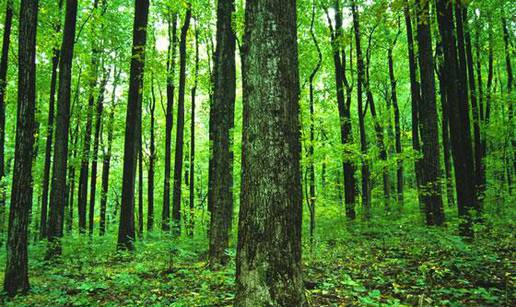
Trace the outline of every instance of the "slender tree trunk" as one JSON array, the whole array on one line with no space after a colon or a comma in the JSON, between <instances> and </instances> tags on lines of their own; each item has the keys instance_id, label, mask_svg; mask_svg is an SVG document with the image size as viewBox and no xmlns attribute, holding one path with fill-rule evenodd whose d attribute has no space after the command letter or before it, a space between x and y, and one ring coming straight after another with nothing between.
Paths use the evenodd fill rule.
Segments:
<instances>
[{"instance_id":1,"label":"slender tree trunk","mask_svg":"<svg viewBox=\"0 0 516 307\"><path fill-rule=\"evenodd\" d=\"M102 186L101 197L100 210L99 233L101 236L105 234L106 228L106 220L107 204L109 188L109 181L111 161L112 150L112 146L114 130L113 124L116 104L116 90L119 82L121 70L117 71L115 66L114 75L113 88L112 92L111 101L111 107L108 118L107 125L107 148L104 149L103 157L102 178Z\"/></svg>"},{"instance_id":2,"label":"slender tree trunk","mask_svg":"<svg viewBox=\"0 0 516 307\"><path fill-rule=\"evenodd\" d=\"M195 69L194 84L191 90L191 107L190 146L190 158L189 162L190 166L190 171L189 186L190 190L189 197L190 213L189 234L192 238L194 234L194 229L195 197L195 119L196 97L197 86L198 82L199 60L199 41L198 43L199 33L197 27L195 30Z\"/></svg>"},{"instance_id":3,"label":"slender tree trunk","mask_svg":"<svg viewBox=\"0 0 516 307\"><path fill-rule=\"evenodd\" d=\"M506 18L502 16L502 25L504 41L505 53L505 57L507 77L507 90L508 112L510 132L510 138L512 147L513 155L513 171L516 172L516 137L514 131L514 126L513 119L514 115L513 106L514 101L513 101L511 96L513 83L513 74L511 62L511 52L509 32L508 30ZM509 173L512 172L508 170Z\"/></svg>"},{"instance_id":4,"label":"slender tree trunk","mask_svg":"<svg viewBox=\"0 0 516 307\"><path fill-rule=\"evenodd\" d=\"M48 259L61 254L61 247L60 238L63 234L63 228L64 210L67 198L67 185L66 178L68 159L68 139L70 120L70 107L72 64L76 26L77 6L77 0L67 0L66 11L59 67L59 81L57 107L56 128L53 163L51 192L50 197L50 208L49 212L48 235L49 247L47 253Z\"/></svg>"},{"instance_id":5,"label":"slender tree trunk","mask_svg":"<svg viewBox=\"0 0 516 307\"><path fill-rule=\"evenodd\" d=\"M162 213L162 231L170 231L170 184L171 162L171 142L172 138L173 116L174 95L175 89L174 83L176 50L177 40L177 14L174 14L171 27L170 20L168 22L168 27L169 45L167 57L167 97L166 120L166 131L165 154L165 160L164 191Z\"/></svg>"},{"instance_id":6,"label":"slender tree trunk","mask_svg":"<svg viewBox=\"0 0 516 307\"><path fill-rule=\"evenodd\" d=\"M150 140L149 157L148 180L148 195L147 226L147 231L152 233L154 226L154 184L155 162L156 157L155 140L155 112L156 100L154 86L154 78L151 78L151 93L152 97L149 105L149 109L151 117L150 120Z\"/></svg>"},{"instance_id":7,"label":"slender tree trunk","mask_svg":"<svg viewBox=\"0 0 516 307\"><path fill-rule=\"evenodd\" d=\"M391 100L393 108L394 114L395 142L395 147L397 158L397 167L396 172L397 176L397 200L399 205L403 207L404 197L404 187L403 164L403 154L401 138L400 114L397 95L397 83L394 72L393 49L396 43L399 31L394 42L388 49L388 60L389 74L391 90Z\"/></svg>"},{"instance_id":8,"label":"slender tree trunk","mask_svg":"<svg viewBox=\"0 0 516 307\"><path fill-rule=\"evenodd\" d=\"M360 34L360 28L358 10L355 0L353 0L352 3L353 27L354 27L357 63L357 99L361 149L362 155L367 155L368 148L365 127L365 118L364 120L365 111L363 107L363 85L365 81L364 78L364 63L362 54ZM362 205L364 209L364 219L369 220L371 217L371 210L370 177L369 163L365 157L362 162L361 170L362 174Z\"/></svg>"},{"instance_id":9,"label":"slender tree trunk","mask_svg":"<svg viewBox=\"0 0 516 307\"><path fill-rule=\"evenodd\" d=\"M432 49L432 41L430 25L429 8L429 3L425 0L417 0L418 18L417 35L421 84L421 94L420 107L421 133L423 154L422 165L423 169L422 186L423 190L422 199L425 206L426 220L427 225L435 225L440 226L444 224L444 213L441 193L439 160L440 154L439 149L437 115L435 88L434 63Z\"/></svg>"},{"instance_id":10,"label":"slender tree trunk","mask_svg":"<svg viewBox=\"0 0 516 307\"><path fill-rule=\"evenodd\" d=\"M484 101L482 74L481 54L480 47L480 29L481 25L480 20L477 20L477 24L475 36L475 44L476 66L476 72L478 91L478 99L479 121L478 125L480 126L480 141L479 148L474 148L479 151L480 157L480 163L478 173L479 178L478 179L477 194L480 202L483 200L485 195L486 181L485 151L485 132L483 132L486 128L484 124L485 122L485 114L483 101Z\"/></svg>"},{"instance_id":11,"label":"slender tree trunk","mask_svg":"<svg viewBox=\"0 0 516 307\"><path fill-rule=\"evenodd\" d=\"M20 292L24 293L29 290L27 239L28 235L29 213L32 206L32 197L33 193L32 178L33 151L35 138L36 80L36 39L38 8L38 1L22 0L20 6L18 45L18 98L15 155L8 231L6 264L4 282L4 289L10 297Z\"/></svg>"},{"instance_id":12,"label":"slender tree trunk","mask_svg":"<svg viewBox=\"0 0 516 307\"><path fill-rule=\"evenodd\" d=\"M471 141L469 119L469 111L467 99L464 94L464 88L463 79L457 74L461 71L457 58L457 52L454 34L453 15L453 10L452 5L449 1L443 0L436 0L436 7L440 33L442 38L444 59L444 67L443 76L446 86L445 90L450 118L450 125L452 152L454 164L459 216L462 220L460 224L460 234L467 237L473 237L472 221L469 210L475 208L475 190L474 177L473 154L471 146Z\"/></svg>"},{"instance_id":13,"label":"slender tree trunk","mask_svg":"<svg viewBox=\"0 0 516 307\"><path fill-rule=\"evenodd\" d=\"M145 49L147 37L147 27L149 8L149 0L135 1L135 13L133 31L133 41L129 87L128 101L126 121L123 180L121 210L120 215L118 238L118 249L134 250L135 228L134 222L135 186L136 165L138 150L138 136L141 123L141 91L143 86L145 59Z\"/></svg>"},{"instance_id":14,"label":"slender tree trunk","mask_svg":"<svg viewBox=\"0 0 516 307\"><path fill-rule=\"evenodd\" d=\"M416 62L412 25L412 18L410 12L409 4L408 0L405 0L404 13L407 35L407 41L409 65L410 80L412 119L411 117L412 127L412 145L413 149L416 153L420 152L421 148L419 130L419 106L421 102L421 93L420 86L417 80L417 60ZM421 161L417 156L414 160L414 167L416 178L416 185L418 192L418 197L420 205L422 204L421 192L422 172Z\"/></svg>"},{"instance_id":15,"label":"slender tree trunk","mask_svg":"<svg viewBox=\"0 0 516 307\"><path fill-rule=\"evenodd\" d=\"M4 178L6 176L5 167L5 128L6 122L5 109L5 97L7 82L8 59L10 43L10 39L13 14L13 0L8 0L6 4L6 11L3 36L2 51L0 62L0 245L3 244L5 226L6 206L6 193L7 187Z\"/></svg>"},{"instance_id":16,"label":"slender tree trunk","mask_svg":"<svg viewBox=\"0 0 516 307\"><path fill-rule=\"evenodd\" d=\"M211 218L209 236L209 257L211 266L224 265L229 261L226 251L230 242L233 213L233 143L232 130L234 126L234 117L236 86L236 75L235 52L236 46L235 37L232 27L232 15L235 9L233 0L219 0L217 8L217 29L216 38L217 42L214 57L213 84L214 90L212 104L210 110L210 129L212 149L212 154L210 158L209 191L208 199Z\"/></svg>"},{"instance_id":17,"label":"slender tree trunk","mask_svg":"<svg viewBox=\"0 0 516 307\"><path fill-rule=\"evenodd\" d=\"M310 242L313 243L315 227L316 190L315 187L315 160L314 156L315 138L315 132L314 87L315 78L322 65L322 54L315 34L314 27L316 11L316 5L314 1L312 8L312 16L311 20L310 33L318 54L318 60L309 77L309 93L310 131L310 136L308 150L308 174L309 180L307 202L308 202L310 213Z\"/></svg>"},{"instance_id":18,"label":"slender tree trunk","mask_svg":"<svg viewBox=\"0 0 516 307\"><path fill-rule=\"evenodd\" d=\"M143 148L142 125L140 124L139 131L139 138L138 161L138 216L137 214L138 220L138 225L137 234L139 239L143 238L144 221L143 204ZM141 123L141 113L140 115L140 123Z\"/></svg>"},{"instance_id":19,"label":"slender tree trunk","mask_svg":"<svg viewBox=\"0 0 516 307\"><path fill-rule=\"evenodd\" d=\"M244 104L241 205L239 222L237 258L237 293L235 299L235 306L307 306L304 290L301 265L302 193L300 167L300 157L301 151L299 113L299 84L296 21L296 0L247 0L246 5L245 29L243 53L243 90Z\"/></svg>"},{"instance_id":20,"label":"slender tree trunk","mask_svg":"<svg viewBox=\"0 0 516 307\"><path fill-rule=\"evenodd\" d=\"M181 231L181 226L180 222L181 216L181 180L183 164L184 131L184 106L185 94L186 72L186 51L187 35L190 24L191 14L191 6L189 5L185 15L185 19L181 31L181 37L179 49L180 57L180 71L179 82L178 105L177 122L175 155L174 174L173 197L173 204L172 217L174 225L174 234L179 235Z\"/></svg>"}]
</instances>

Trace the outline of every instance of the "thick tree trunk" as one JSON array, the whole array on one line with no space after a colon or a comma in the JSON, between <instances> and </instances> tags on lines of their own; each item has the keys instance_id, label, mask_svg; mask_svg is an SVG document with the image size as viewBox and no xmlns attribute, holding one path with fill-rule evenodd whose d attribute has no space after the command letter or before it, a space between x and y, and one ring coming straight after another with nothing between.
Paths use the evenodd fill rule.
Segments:
<instances>
[{"instance_id":1,"label":"thick tree trunk","mask_svg":"<svg viewBox=\"0 0 516 307\"><path fill-rule=\"evenodd\" d=\"M222 265L226 264L229 259L226 253L229 243L231 234L233 211L233 155L232 130L234 126L234 117L236 86L236 75L235 52L236 46L235 37L232 27L232 15L234 11L234 0L219 0L217 10L217 31L216 38L217 42L214 57L213 84L214 88L212 104L210 110L210 123L212 154L210 158L209 193L209 203L213 204L210 209L211 217L209 236L210 241L209 254L211 266Z\"/></svg>"},{"instance_id":2,"label":"thick tree trunk","mask_svg":"<svg viewBox=\"0 0 516 307\"><path fill-rule=\"evenodd\" d=\"M147 28L149 8L149 0L135 1L135 13L133 31L133 41L129 87L125 137L123 181L121 209L120 216L118 236L118 249L134 250L135 228L134 220L135 190L135 184L136 166L139 142L138 141L139 131L141 124L141 91L143 86L145 59L145 49L147 37Z\"/></svg>"},{"instance_id":3,"label":"thick tree trunk","mask_svg":"<svg viewBox=\"0 0 516 307\"><path fill-rule=\"evenodd\" d=\"M424 0L417 0L418 18L417 35L421 84L421 97L419 109L421 115L421 133L423 154L422 165L423 170L422 185L423 192L422 199L425 206L426 220L426 225L435 225L440 226L444 224L444 213L441 194L439 158L440 157L438 135L438 120L436 102L434 68L434 63L432 49L432 41L430 25L429 8L429 3Z\"/></svg>"},{"instance_id":4,"label":"thick tree trunk","mask_svg":"<svg viewBox=\"0 0 516 307\"><path fill-rule=\"evenodd\" d=\"M154 226L154 185L155 163L156 156L155 139L155 111L156 101L154 85L154 78L151 78L151 93L152 97L149 105L149 109L151 117L150 120L150 131L149 129L150 137L149 159L148 178L148 195L147 199L148 203L147 218L147 231L152 233Z\"/></svg>"},{"instance_id":5,"label":"thick tree trunk","mask_svg":"<svg viewBox=\"0 0 516 307\"><path fill-rule=\"evenodd\" d=\"M364 63L362 54L360 34L360 28L358 10L355 0L352 0L352 7L353 23L355 38L357 65L357 100L360 136L361 151L363 155L367 155L368 148L365 127L365 118L364 120L365 111L363 105L363 85L365 81ZM362 204L364 211L364 219L370 219L371 215L371 194L369 162L364 158L361 163L362 183Z\"/></svg>"},{"instance_id":6,"label":"thick tree trunk","mask_svg":"<svg viewBox=\"0 0 516 307\"><path fill-rule=\"evenodd\" d=\"M61 250L60 237L62 237L63 231L64 210L67 198L67 185L66 178L68 159L68 139L70 120L70 107L72 64L76 26L77 6L77 0L67 0L66 11L59 67L59 84L57 106L56 129L53 159L52 183L51 187L48 232L49 247L47 253L47 259L61 254Z\"/></svg>"},{"instance_id":7,"label":"thick tree trunk","mask_svg":"<svg viewBox=\"0 0 516 307\"><path fill-rule=\"evenodd\" d=\"M28 235L29 213L32 206L33 189L32 184L32 169L35 128L36 90L36 39L38 8L38 1L30 0L22 0L20 6L18 45L18 98L15 155L8 231L6 264L4 282L4 289L10 297L20 292L25 292L29 290L27 239Z\"/></svg>"},{"instance_id":8,"label":"thick tree trunk","mask_svg":"<svg viewBox=\"0 0 516 307\"><path fill-rule=\"evenodd\" d=\"M417 60L416 62L412 25L412 20L408 0L405 0L404 9L404 14L406 27L408 52L410 81L411 101L412 145L414 151L418 154L421 149L419 129L419 106L421 102L421 91L420 86L417 80ZM417 156L414 160L414 167L416 178L416 187L418 191L418 198L421 206L421 184L422 173L421 160Z\"/></svg>"},{"instance_id":9,"label":"thick tree trunk","mask_svg":"<svg viewBox=\"0 0 516 307\"><path fill-rule=\"evenodd\" d=\"M2 51L0 62L0 245L3 244L5 224L6 208L5 201L6 203L6 195L7 187L4 181L4 177L6 176L5 167L5 128L6 124L5 107L5 97L7 82L8 59L10 43L10 39L13 14L13 0L8 0L6 4L6 11L3 36Z\"/></svg>"},{"instance_id":10,"label":"thick tree trunk","mask_svg":"<svg viewBox=\"0 0 516 307\"><path fill-rule=\"evenodd\" d=\"M247 0L246 6L245 31L243 53L243 85L244 109L241 206L239 222L237 258L237 292L234 306L307 306L304 290L301 266L302 191L300 169L300 155L301 151L299 113L299 84L296 21L296 0Z\"/></svg>"},{"instance_id":11,"label":"thick tree trunk","mask_svg":"<svg viewBox=\"0 0 516 307\"><path fill-rule=\"evenodd\" d=\"M462 71L457 61L457 52L454 34L453 15L453 8L451 2L444 0L437 0L436 6L439 28L443 44L444 66L443 76L446 86L445 90L450 118L450 126L452 150L455 172L455 179L456 185L459 216L462 220L460 226L460 234L467 237L473 237L472 221L469 210L475 208L475 190L474 175L473 154L471 146L471 142L468 105L464 90L463 78L457 74Z\"/></svg>"},{"instance_id":12,"label":"thick tree trunk","mask_svg":"<svg viewBox=\"0 0 516 307\"><path fill-rule=\"evenodd\" d=\"M171 162L171 143L172 137L173 117L174 95L175 89L174 82L177 35L177 14L174 14L171 26L169 19L168 26L169 46L167 56L167 97L166 120L166 130L165 153L165 163L164 186L163 204L162 211L162 231L170 231L170 184Z\"/></svg>"},{"instance_id":13,"label":"thick tree trunk","mask_svg":"<svg viewBox=\"0 0 516 307\"><path fill-rule=\"evenodd\" d=\"M181 37L179 49L180 63L180 68L178 102L177 125L176 136L175 161L174 168L173 197L172 220L173 220L174 234L179 235L181 231L181 226L180 222L181 216L181 180L183 164L184 131L184 111L186 72L186 51L187 35L190 24L191 14L190 4L185 15L185 19L181 31Z\"/></svg>"}]
</instances>

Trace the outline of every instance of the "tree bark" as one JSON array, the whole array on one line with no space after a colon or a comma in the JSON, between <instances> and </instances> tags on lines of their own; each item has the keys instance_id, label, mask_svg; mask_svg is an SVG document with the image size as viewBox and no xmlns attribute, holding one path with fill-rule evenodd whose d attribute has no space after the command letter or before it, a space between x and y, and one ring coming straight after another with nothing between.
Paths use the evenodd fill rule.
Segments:
<instances>
[{"instance_id":1,"label":"tree bark","mask_svg":"<svg viewBox=\"0 0 516 307\"><path fill-rule=\"evenodd\" d=\"M138 135L141 124L141 91L143 86L145 59L145 49L147 37L147 28L149 8L149 0L141 0L135 2L135 13L133 31L133 41L129 87L125 137L122 197L118 236L118 249L134 250L135 228L134 220L135 190L135 184L136 166L138 150Z\"/></svg>"},{"instance_id":2,"label":"tree bark","mask_svg":"<svg viewBox=\"0 0 516 307\"><path fill-rule=\"evenodd\" d=\"M212 154L210 158L209 195L209 203L213 204L210 209L211 215L209 237L210 241L209 250L210 266L226 265L230 258L225 254L230 242L233 214L233 141L232 130L234 126L234 116L236 89L236 75L235 52L236 47L235 36L232 27L232 15L235 9L233 0L219 0L217 8L217 18L216 49L214 57L213 84L214 88L212 104L210 111L210 123Z\"/></svg>"},{"instance_id":3,"label":"tree bark","mask_svg":"<svg viewBox=\"0 0 516 307\"><path fill-rule=\"evenodd\" d=\"M177 42L177 14L173 16L172 27L169 19L168 24L169 46L167 56L167 97L166 120L165 158L164 191L162 213L162 231L170 231L170 184L171 162L171 142L172 138L173 116L174 96L175 88L174 84L175 70L176 46Z\"/></svg>"},{"instance_id":4,"label":"tree bark","mask_svg":"<svg viewBox=\"0 0 516 307\"><path fill-rule=\"evenodd\" d=\"M24 293L29 290L27 239L28 235L29 213L32 206L32 197L33 193L32 178L33 151L36 125L35 120L36 98L36 39L38 8L38 1L22 0L20 6L18 45L18 98L15 155L8 232L6 265L4 281L4 289L10 297L20 292Z\"/></svg>"},{"instance_id":5,"label":"tree bark","mask_svg":"<svg viewBox=\"0 0 516 307\"><path fill-rule=\"evenodd\" d=\"M237 292L234 306L307 306L304 290L301 266L302 191L300 169L300 155L301 151L299 113L299 84L296 21L296 0L247 0L246 5L245 30L243 52L243 91L244 103L241 206L239 222L237 258Z\"/></svg>"},{"instance_id":6,"label":"tree bark","mask_svg":"<svg viewBox=\"0 0 516 307\"><path fill-rule=\"evenodd\" d=\"M421 115L421 133L423 154L422 165L423 170L422 185L422 199L425 206L426 220L426 224L430 226L435 225L440 226L444 224L444 213L441 194L439 158L440 154L439 149L437 115L435 89L434 64L432 49L432 41L430 25L429 8L429 3L425 0L417 0L418 17L417 34L419 61L421 84L421 97L419 110Z\"/></svg>"},{"instance_id":7,"label":"tree bark","mask_svg":"<svg viewBox=\"0 0 516 307\"><path fill-rule=\"evenodd\" d=\"M66 11L59 66L59 84L57 106L56 129L53 159L52 181L50 199L49 221L48 226L48 236L49 245L47 253L48 259L61 254L61 247L60 238L63 234L63 228L64 210L67 198L67 185L66 178L68 159L68 139L70 120L70 104L71 88L72 66L76 25L77 7L77 0L67 0Z\"/></svg>"},{"instance_id":8,"label":"tree bark","mask_svg":"<svg viewBox=\"0 0 516 307\"><path fill-rule=\"evenodd\" d=\"M186 43L188 30L190 25L191 13L191 7L189 4L185 15L185 19L181 31L181 37L179 49L180 57L180 68L178 102L177 124L176 137L175 159L174 170L173 197L172 220L173 220L174 234L178 236L181 232L181 226L180 222L181 216L181 180L183 164L184 131L184 111L186 72Z\"/></svg>"},{"instance_id":9,"label":"tree bark","mask_svg":"<svg viewBox=\"0 0 516 307\"><path fill-rule=\"evenodd\" d=\"M194 233L195 195L195 119L196 97L197 86L198 82L199 60L199 33L197 27L195 30L195 67L194 84L191 90L191 107L190 146L190 153L189 162L190 168L189 189L190 222L189 220L189 236L193 237Z\"/></svg>"},{"instance_id":10,"label":"tree bark","mask_svg":"<svg viewBox=\"0 0 516 307\"><path fill-rule=\"evenodd\" d=\"M152 97L149 105L149 109L151 117L150 120L150 127L149 131L150 135L149 160L148 177L148 195L147 226L147 231L152 233L154 226L154 185L155 163L156 158L155 137L155 111L156 101L154 85L154 76L151 79L151 93Z\"/></svg>"},{"instance_id":11,"label":"tree bark","mask_svg":"<svg viewBox=\"0 0 516 307\"><path fill-rule=\"evenodd\" d=\"M502 27L503 31L506 68L507 76L507 86L508 116L510 131L510 138L512 147L513 155L513 171L516 172L516 137L514 131L513 116L514 118L513 104L513 100L511 100L511 96L513 83L513 74L511 60L511 52L509 32L507 26L507 22L505 17L502 17ZM512 172L509 169L508 172Z\"/></svg>"},{"instance_id":12,"label":"tree bark","mask_svg":"<svg viewBox=\"0 0 516 307\"><path fill-rule=\"evenodd\" d=\"M13 14L13 0L8 0L6 4L6 10L4 28L2 47L2 52L0 60L0 245L3 244L4 233L5 229L6 204L6 197L7 185L4 179L6 175L5 166L5 128L6 122L5 109L5 97L7 82L8 58L9 52L11 31Z\"/></svg>"},{"instance_id":13,"label":"tree bark","mask_svg":"<svg viewBox=\"0 0 516 307\"><path fill-rule=\"evenodd\" d=\"M363 105L363 85L365 81L364 64L362 53L360 37L360 27L358 9L355 0L353 0L352 5L353 25L355 37L355 43L357 62L357 100L360 136L361 152L363 156L367 155L368 148L365 127L365 118L364 120L365 111ZM363 158L361 163L362 183L362 204L364 211L364 219L368 220L371 216L371 209L370 176L369 163L367 158Z\"/></svg>"},{"instance_id":14,"label":"tree bark","mask_svg":"<svg viewBox=\"0 0 516 307\"><path fill-rule=\"evenodd\" d=\"M474 175L473 154L471 146L471 142L469 118L469 110L467 100L464 94L464 88L463 79L458 74L461 70L457 60L457 54L456 43L454 35L453 14L452 4L448 1L444 0L437 0L436 6L439 28L443 44L444 62L444 67L443 76L446 86L445 90L450 118L450 126L452 150L455 172L455 178L459 216L462 219L459 227L460 235L467 237L473 237L472 221L469 210L475 208L475 192Z\"/></svg>"}]
</instances>

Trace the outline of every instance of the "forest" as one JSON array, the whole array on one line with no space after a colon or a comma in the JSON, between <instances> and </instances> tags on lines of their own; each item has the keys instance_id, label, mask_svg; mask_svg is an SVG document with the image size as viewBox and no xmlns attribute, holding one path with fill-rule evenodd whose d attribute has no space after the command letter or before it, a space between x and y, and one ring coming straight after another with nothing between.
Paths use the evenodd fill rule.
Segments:
<instances>
[{"instance_id":1,"label":"forest","mask_svg":"<svg viewBox=\"0 0 516 307\"><path fill-rule=\"evenodd\" d=\"M0 0L0 277L0 306L516 306L516 190L516 130L513 67L516 61L516 2L507 0Z\"/></svg>"}]
</instances>

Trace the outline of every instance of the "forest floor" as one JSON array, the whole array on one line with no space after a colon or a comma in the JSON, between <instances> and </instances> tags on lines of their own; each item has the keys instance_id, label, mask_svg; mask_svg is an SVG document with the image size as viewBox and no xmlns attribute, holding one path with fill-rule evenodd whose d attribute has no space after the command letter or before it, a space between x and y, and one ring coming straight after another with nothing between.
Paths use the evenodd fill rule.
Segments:
<instances>
[{"instance_id":1,"label":"forest floor","mask_svg":"<svg viewBox=\"0 0 516 307\"><path fill-rule=\"evenodd\" d=\"M402 219L391 216L378 218L366 223L361 221L347 222L336 209L320 208L318 230L312 246L305 239L303 256L307 298L312 306L378 306L382 305L395 306L516 306L515 288L516 282L516 244L512 209L502 217L488 219L476 229L478 235L474 242L466 243L456 235L456 221L449 220L447 226L440 229L423 227L416 211ZM200 228L198 237L174 240L155 234L137 242L135 254L115 253L115 236L97 237L92 241L87 237L72 236L64 239L64 255L56 262L43 262L45 244L39 243L30 245L30 279L32 288L28 295L9 299L3 297L0 302L8 306L96 306L138 305L145 306L230 306L234 296L234 262L225 270L211 271L206 268L206 241ZM5 252L1 252L0 263L5 263ZM234 257L234 249L227 251Z\"/></svg>"}]
</instances>

